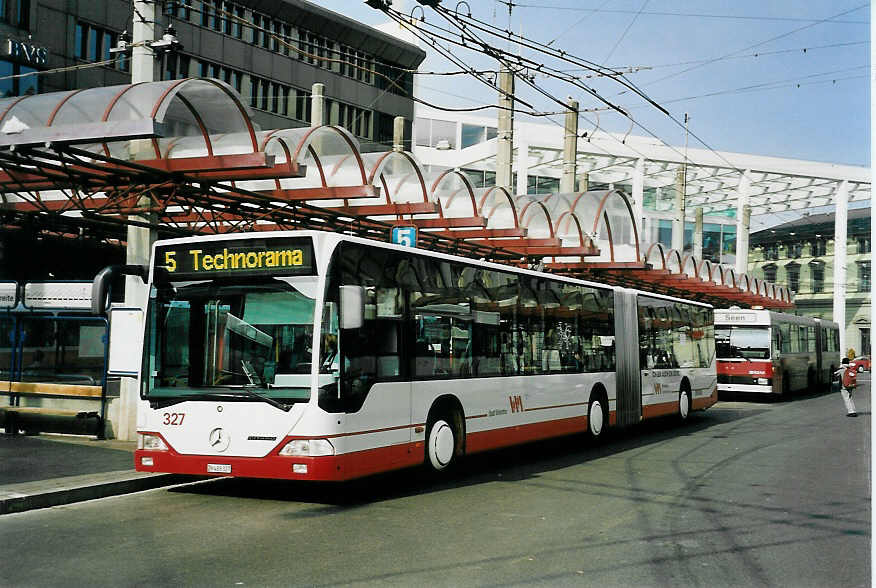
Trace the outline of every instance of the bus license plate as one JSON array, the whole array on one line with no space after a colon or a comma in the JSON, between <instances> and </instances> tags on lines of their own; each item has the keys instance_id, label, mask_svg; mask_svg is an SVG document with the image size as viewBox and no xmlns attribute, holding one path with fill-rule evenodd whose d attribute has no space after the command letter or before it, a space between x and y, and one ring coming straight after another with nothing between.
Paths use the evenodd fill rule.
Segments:
<instances>
[{"instance_id":1,"label":"bus license plate","mask_svg":"<svg viewBox=\"0 0 876 588\"><path fill-rule=\"evenodd\" d=\"M231 464L217 464L207 463L207 473L231 473L232 469Z\"/></svg>"}]
</instances>

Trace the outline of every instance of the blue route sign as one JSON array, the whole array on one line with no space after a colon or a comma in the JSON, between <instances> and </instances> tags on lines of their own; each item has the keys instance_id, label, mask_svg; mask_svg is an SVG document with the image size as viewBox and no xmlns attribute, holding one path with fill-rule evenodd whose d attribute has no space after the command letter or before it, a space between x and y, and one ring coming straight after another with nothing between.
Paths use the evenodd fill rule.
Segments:
<instances>
[{"instance_id":1,"label":"blue route sign","mask_svg":"<svg viewBox=\"0 0 876 588\"><path fill-rule=\"evenodd\" d=\"M392 243L410 247L416 247L417 241L417 228L414 226L394 226L391 231L391 241Z\"/></svg>"}]
</instances>

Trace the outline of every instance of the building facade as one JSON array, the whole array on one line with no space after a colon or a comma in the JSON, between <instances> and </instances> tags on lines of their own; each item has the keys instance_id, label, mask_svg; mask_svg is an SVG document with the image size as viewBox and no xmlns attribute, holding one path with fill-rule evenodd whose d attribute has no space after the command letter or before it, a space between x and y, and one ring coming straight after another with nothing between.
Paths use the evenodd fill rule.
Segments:
<instances>
[{"instance_id":1,"label":"building facade","mask_svg":"<svg viewBox=\"0 0 876 588\"><path fill-rule=\"evenodd\" d=\"M824 214L807 214L793 221L751 234L751 246L749 258L749 273L756 277L787 285L795 294L795 305L800 314L833 320L834 274L834 213ZM871 353L870 329L871 305L871 262L872 258L870 225L871 211L869 207L848 210L848 220L845 304L846 346L858 355Z\"/></svg>"}]
</instances>

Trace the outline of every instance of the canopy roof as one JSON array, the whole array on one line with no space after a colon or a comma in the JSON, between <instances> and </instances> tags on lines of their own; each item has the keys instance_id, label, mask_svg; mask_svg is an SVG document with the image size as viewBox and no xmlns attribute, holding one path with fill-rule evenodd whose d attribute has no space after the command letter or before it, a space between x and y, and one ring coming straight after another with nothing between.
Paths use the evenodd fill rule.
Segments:
<instances>
[{"instance_id":1,"label":"canopy roof","mask_svg":"<svg viewBox=\"0 0 876 588\"><path fill-rule=\"evenodd\" d=\"M0 101L0 187L5 225L19 223L36 215L49 214L71 220L71 226L85 222L105 223L145 222L165 233L186 234L306 228L350 232L385 241L393 224L418 226L421 247L525 266L543 265L547 270L709 301L717 305L739 304L784 307L791 305L787 292L662 248L652 245L643 255L633 209L625 193L615 190L543 195L514 195L502 188L474 188L464 173L453 171L430 175L409 152L362 153L354 136L338 126L258 131L239 97L225 83L210 79L190 79L37 95ZM131 222L131 214L147 220Z\"/></svg>"}]
</instances>

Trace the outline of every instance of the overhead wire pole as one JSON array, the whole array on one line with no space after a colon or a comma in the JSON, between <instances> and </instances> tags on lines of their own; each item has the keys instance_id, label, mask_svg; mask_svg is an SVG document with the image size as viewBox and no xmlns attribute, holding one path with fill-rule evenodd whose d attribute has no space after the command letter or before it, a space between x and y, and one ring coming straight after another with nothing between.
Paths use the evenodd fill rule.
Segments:
<instances>
[{"instance_id":1,"label":"overhead wire pole","mask_svg":"<svg viewBox=\"0 0 876 588\"><path fill-rule=\"evenodd\" d=\"M131 84L155 81L157 65L154 52L150 45L156 38L156 23L159 12L157 3L150 0L133 0L133 13L131 69ZM152 245L158 236L154 227L157 221L155 213L146 212L142 214L129 215L127 225L126 264L149 267ZM136 440L136 419L139 391L136 378L124 377L120 384L120 407L119 430L113 433L118 438L128 440ZM147 293L140 278L128 275L125 279L125 306L145 309L148 300ZM133 140L131 144L131 157L136 160L139 151L152 148L150 140ZM147 212L152 204L151 196L143 193L138 200L137 207Z\"/></svg>"}]
</instances>

